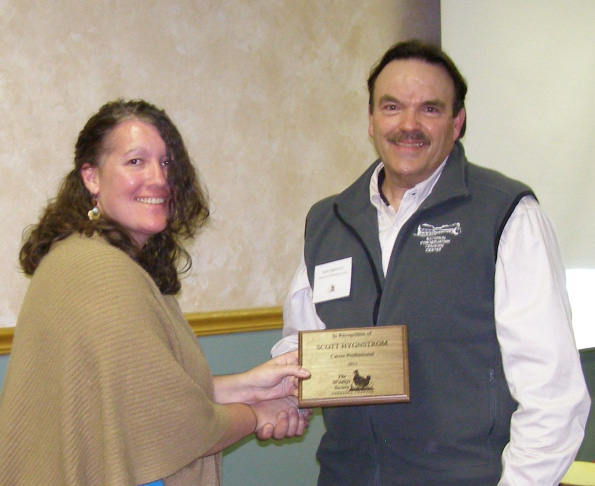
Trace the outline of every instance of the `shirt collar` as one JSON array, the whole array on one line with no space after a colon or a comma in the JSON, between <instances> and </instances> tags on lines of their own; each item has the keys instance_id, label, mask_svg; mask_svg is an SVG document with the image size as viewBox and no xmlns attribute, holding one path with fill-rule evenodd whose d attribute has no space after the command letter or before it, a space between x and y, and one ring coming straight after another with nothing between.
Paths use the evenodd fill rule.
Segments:
<instances>
[{"instance_id":1,"label":"shirt collar","mask_svg":"<svg viewBox=\"0 0 595 486\"><path fill-rule=\"evenodd\" d=\"M382 206L391 206L382 192L381 186L386 176L385 175L384 165L381 160L373 172L370 182L370 201L378 210ZM440 177L446 163L447 157L434 172L429 178L419 183L412 188L406 191L405 196L412 194L416 196L419 201L423 201L431 192L434 186Z\"/></svg>"}]
</instances>

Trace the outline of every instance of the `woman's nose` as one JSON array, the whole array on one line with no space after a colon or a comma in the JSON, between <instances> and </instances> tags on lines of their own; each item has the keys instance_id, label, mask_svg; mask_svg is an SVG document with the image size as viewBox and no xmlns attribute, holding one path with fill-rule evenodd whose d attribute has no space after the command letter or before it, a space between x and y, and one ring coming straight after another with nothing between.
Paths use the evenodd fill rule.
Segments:
<instances>
[{"instance_id":1,"label":"woman's nose","mask_svg":"<svg viewBox=\"0 0 595 486\"><path fill-rule=\"evenodd\" d=\"M160 161L154 160L149 165L149 177L152 183L159 185L167 185L167 167L160 163Z\"/></svg>"}]
</instances>

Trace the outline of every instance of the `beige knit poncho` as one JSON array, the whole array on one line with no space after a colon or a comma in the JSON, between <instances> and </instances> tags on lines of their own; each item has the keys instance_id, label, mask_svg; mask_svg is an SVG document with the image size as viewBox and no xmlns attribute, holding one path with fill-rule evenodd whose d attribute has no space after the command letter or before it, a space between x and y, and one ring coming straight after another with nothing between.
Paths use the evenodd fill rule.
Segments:
<instances>
[{"instance_id":1,"label":"beige knit poncho","mask_svg":"<svg viewBox=\"0 0 595 486\"><path fill-rule=\"evenodd\" d=\"M187 324L174 297L162 295L149 275L125 254L97 236L90 238L74 235L55 245L42 261L31 281L18 319L12 351L0 401L0 486L133 486L164 478L166 485L220 485L220 455L197 459L219 441L229 422L224 408L212 402L213 393L210 371L193 332Z\"/></svg>"}]
</instances>

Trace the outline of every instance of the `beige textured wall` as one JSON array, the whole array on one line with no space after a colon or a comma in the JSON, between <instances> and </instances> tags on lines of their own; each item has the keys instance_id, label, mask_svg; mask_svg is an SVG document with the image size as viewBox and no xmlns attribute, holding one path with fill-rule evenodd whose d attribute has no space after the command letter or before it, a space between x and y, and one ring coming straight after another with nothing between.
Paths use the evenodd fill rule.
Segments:
<instances>
[{"instance_id":1,"label":"beige textured wall","mask_svg":"<svg viewBox=\"0 0 595 486\"><path fill-rule=\"evenodd\" d=\"M190 246L195 265L185 281L180 299L184 311L203 311L280 305L300 256L305 212L313 202L346 186L375 157L367 133L365 81L370 68L392 42L411 36L439 40L439 0L324 0L194 0L67 0L47 2L4 0L0 2L0 166L3 189L0 193L0 326L13 326L28 282L18 269L17 256L23 228L35 221L46 200L55 194L59 181L70 167L74 142L85 121L105 102L117 97L144 98L166 109L178 126L209 191L213 212L209 225Z\"/></svg>"}]
</instances>

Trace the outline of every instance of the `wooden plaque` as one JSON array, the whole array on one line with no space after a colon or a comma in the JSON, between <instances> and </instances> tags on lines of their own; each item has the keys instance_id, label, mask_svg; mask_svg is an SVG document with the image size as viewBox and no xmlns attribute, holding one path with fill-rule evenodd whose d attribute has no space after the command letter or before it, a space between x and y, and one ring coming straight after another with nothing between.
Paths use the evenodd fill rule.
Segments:
<instances>
[{"instance_id":1,"label":"wooden plaque","mask_svg":"<svg viewBox=\"0 0 595 486\"><path fill-rule=\"evenodd\" d=\"M299 350L300 364L311 372L311 378L300 381L298 398L299 408L409 402L409 376L407 334L407 327L403 325L389 326L303 331L299 332Z\"/></svg>"}]
</instances>

